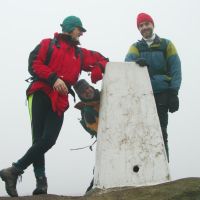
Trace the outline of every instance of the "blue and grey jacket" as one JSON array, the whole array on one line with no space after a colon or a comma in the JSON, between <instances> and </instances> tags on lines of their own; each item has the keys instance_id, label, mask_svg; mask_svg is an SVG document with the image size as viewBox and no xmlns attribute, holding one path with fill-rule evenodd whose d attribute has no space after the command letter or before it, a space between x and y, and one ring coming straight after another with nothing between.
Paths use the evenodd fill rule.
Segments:
<instances>
[{"instance_id":1,"label":"blue and grey jacket","mask_svg":"<svg viewBox=\"0 0 200 200\"><path fill-rule=\"evenodd\" d=\"M138 58L143 58L147 61L148 65L148 69L150 77L153 90L154 93L158 93L163 92L169 90L174 90L178 92L179 88L180 88L182 76L181 75L181 63L175 47L172 42L166 39L162 38L158 38L157 34L153 42L149 47L144 39L143 39L137 42L132 45L131 46L126 56L125 61L128 62L134 61Z\"/></svg>"}]
</instances>

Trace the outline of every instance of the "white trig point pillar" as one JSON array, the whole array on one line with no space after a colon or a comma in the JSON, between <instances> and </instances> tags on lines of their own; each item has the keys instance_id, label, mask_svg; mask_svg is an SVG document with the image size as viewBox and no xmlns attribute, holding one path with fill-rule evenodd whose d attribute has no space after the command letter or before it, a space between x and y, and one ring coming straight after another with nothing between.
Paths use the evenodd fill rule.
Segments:
<instances>
[{"instance_id":1,"label":"white trig point pillar","mask_svg":"<svg viewBox=\"0 0 200 200\"><path fill-rule=\"evenodd\" d=\"M128 186L141 186L152 185L166 182L170 180L169 168L160 126L154 99L148 72L146 67L140 67L136 64L132 62L111 62L107 64L106 71L103 81L102 90L97 142L95 170L94 177L94 188L108 188Z\"/></svg>"}]
</instances>

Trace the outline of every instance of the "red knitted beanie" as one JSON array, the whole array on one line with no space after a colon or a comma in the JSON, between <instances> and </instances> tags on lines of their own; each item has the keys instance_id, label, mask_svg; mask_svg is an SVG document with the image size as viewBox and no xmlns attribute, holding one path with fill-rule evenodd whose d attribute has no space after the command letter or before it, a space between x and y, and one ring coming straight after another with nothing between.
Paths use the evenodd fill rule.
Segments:
<instances>
[{"instance_id":1,"label":"red knitted beanie","mask_svg":"<svg viewBox=\"0 0 200 200\"><path fill-rule=\"evenodd\" d=\"M154 27L154 22L151 16L145 13L140 13L139 15L138 13L137 20L137 27L139 27L139 24L146 21L149 22L151 22L153 25Z\"/></svg>"}]
</instances>

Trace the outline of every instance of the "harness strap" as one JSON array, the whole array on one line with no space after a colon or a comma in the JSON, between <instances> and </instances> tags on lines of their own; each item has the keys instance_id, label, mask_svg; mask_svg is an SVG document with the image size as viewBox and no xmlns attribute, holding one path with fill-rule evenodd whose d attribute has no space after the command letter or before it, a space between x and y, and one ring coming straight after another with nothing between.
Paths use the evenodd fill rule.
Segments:
<instances>
[{"instance_id":1,"label":"harness strap","mask_svg":"<svg viewBox=\"0 0 200 200\"><path fill-rule=\"evenodd\" d=\"M76 101L75 93L71 86L67 84L68 89L68 93L71 94L74 100L75 103Z\"/></svg>"}]
</instances>

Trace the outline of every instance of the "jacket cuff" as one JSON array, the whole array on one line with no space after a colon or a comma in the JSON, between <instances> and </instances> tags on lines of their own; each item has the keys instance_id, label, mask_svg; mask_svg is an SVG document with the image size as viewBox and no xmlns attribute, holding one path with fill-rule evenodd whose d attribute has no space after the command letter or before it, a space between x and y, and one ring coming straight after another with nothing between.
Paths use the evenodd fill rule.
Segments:
<instances>
[{"instance_id":1,"label":"jacket cuff","mask_svg":"<svg viewBox=\"0 0 200 200\"><path fill-rule=\"evenodd\" d=\"M105 69L101 63L96 64L95 66L100 68L101 72L104 73L105 71Z\"/></svg>"}]
</instances>

